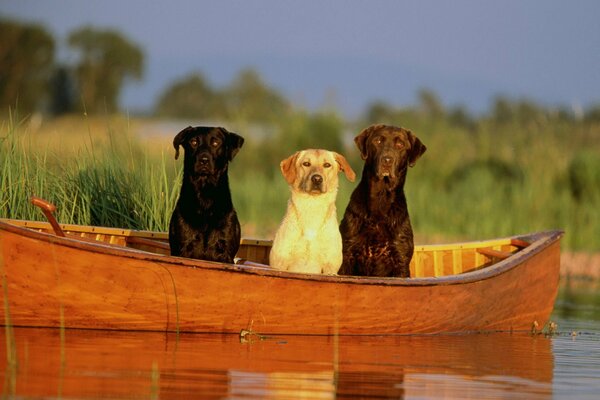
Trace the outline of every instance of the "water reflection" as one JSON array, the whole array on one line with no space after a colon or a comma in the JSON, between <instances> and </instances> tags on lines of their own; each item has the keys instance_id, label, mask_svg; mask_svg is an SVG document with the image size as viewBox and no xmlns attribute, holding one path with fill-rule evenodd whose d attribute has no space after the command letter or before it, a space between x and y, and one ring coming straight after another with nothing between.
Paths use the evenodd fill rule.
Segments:
<instances>
[{"instance_id":1,"label":"water reflection","mask_svg":"<svg viewBox=\"0 0 600 400\"><path fill-rule=\"evenodd\" d=\"M567 277L561 284L558 297L555 305L554 316L565 319L574 319L592 321L600 321L600 281L598 281L582 278L571 278Z\"/></svg>"},{"instance_id":2,"label":"water reflection","mask_svg":"<svg viewBox=\"0 0 600 400\"><path fill-rule=\"evenodd\" d=\"M17 363L15 370L7 366L2 370L5 394L27 397L98 398L106 397L180 399L191 395L218 398L256 397L261 398L341 398L362 396L399 398L444 396L461 398L504 397L511 395L543 398L552 397L553 358L550 338L520 334L384 337L328 337L282 336L241 342L237 335L218 335L145 333L69 330L63 331L46 329L14 328L14 345L1 346L0 357L7 361L11 347L16 351ZM0 338L6 344L7 331L3 329Z\"/></svg>"}]
</instances>

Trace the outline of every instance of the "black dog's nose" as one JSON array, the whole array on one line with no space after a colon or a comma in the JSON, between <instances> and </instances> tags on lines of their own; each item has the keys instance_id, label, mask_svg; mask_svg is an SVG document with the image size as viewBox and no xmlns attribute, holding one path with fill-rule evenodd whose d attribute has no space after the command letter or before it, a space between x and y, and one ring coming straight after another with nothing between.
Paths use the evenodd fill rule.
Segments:
<instances>
[{"instance_id":1,"label":"black dog's nose","mask_svg":"<svg viewBox=\"0 0 600 400\"><path fill-rule=\"evenodd\" d=\"M323 179L321 175L314 175L311 177L311 181L316 185L320 185L323 181Z\"/></svg>"},{"instance_id":2,"label":"black dog's nose","mask_svg":"<svg viewBox=\"0 0 600 400\"><path fill-rule=\"evenodd\" d=\"M199 160L200 164L203 165L207 165L209 162L209 158L206 156L201 156Z\"/></svg>"}]
</instances>

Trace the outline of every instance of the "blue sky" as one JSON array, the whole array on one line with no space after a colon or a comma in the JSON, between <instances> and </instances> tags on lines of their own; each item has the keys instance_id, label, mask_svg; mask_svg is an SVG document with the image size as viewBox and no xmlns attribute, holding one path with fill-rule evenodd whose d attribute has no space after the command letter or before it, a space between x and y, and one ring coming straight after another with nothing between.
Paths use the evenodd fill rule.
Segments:
<instances>
[{"instance_id":1,"label":"blue sky","mask_svg":"<svg viewBox=\"0 0 600 400\"><path fill-rule=\"evenodd\" d=\"M464 105L474 113L488 109L495 95L532 99L542 104L587 107L600 102L600 1L588 0L561 1L504 0L405 1L355 0L336 1L242 0L172 0L165 2L142 0L81 1L77 0L0 0L0 15L43 24L62 42L73 29L87 24L118 30L146 52L144 81L126 84L120 103L131 111L151 109L158 95L173 81L198 70L216 86L226 85L243 67L256 68L266 82L300 105L313 109L332 103L348 115L357 115L371 101L379 99L398 106L414 104L419 88L428 88L436 92L446 106ZM73 56L63 49L59 54L62 60L69 61Z\"/></svg>"}]
</instances>

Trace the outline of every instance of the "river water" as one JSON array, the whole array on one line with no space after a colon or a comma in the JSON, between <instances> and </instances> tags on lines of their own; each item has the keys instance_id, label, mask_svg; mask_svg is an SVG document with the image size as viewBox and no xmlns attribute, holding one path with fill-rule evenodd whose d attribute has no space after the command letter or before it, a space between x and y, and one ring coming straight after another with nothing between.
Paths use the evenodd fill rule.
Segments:
<instances>
[{"instance_id":1,"label":"river water","mask_svg":"<svg viewBox=\"0 0 600 400\"><path fill-rule=\"evenodd\" d=\"M175 334L132 332L20 328L0 328L0 353L2 393L6 398L37 398L88 399L114 398L131 399L241 398L306 399L361 398L484 398L545 399L549 398L600 399L600 290L594 285L579 285L562 286L552 319L558 325L554 333L505 333L421 336L325 337L289 336L268 337L209 334Z\"/></svg>"}]
</instances>

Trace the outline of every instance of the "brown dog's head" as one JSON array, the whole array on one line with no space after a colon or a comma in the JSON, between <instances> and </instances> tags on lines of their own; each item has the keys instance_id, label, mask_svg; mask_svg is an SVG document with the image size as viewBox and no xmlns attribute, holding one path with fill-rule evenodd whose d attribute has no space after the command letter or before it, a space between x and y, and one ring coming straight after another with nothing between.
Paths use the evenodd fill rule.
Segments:
<instances>
[{"instance_id":1,"label":"brown dog's head","mask_svg":"<svg viewBox=\"0 0 600 400\"><path fill-rule=\"evenodd\" d=\"M407 166L414 166L416 162L426 150L426 146L409 130L399 127L378 124L369 127L365 129L355 138L355 142L361 154L362 159L366 161L366 166L371 168L371 172L379 179L388 180L393 183L405 173Z\"/></svg>"},{"instance_id":2,"label":"brown dog's head","mask_svg":"<svg viewBox=\"0 0 600 400\"><path fill-rule=\"evenodd\" d=\"M184 166L184 175L197 179L214 182L218 181L220 177L227 169L228 164L238 152L244 143L244 139L240 136L221 127L192 127L190 126L178 133L174 138L173 145L176 151L175 160L179 155L179 146L183 146L185 151Z\"/></svg>"},{"instance_id":3,"label":"brown dog's head","mask_svg":"<svg viewBox=\"0 0 600 400\"><path fill-rule=\"evenodd\" d=\"M355 174L345 157L335 152L319 149L310 149L297 152L284 160L279 164L283 175L290 186L295 190L316 195L324 193L331 193L337 190L338 182L338 173L343 172L349 180L353 182L355 178Z\"/></svg>"}]
</instances>

